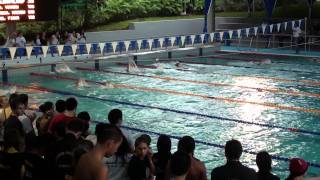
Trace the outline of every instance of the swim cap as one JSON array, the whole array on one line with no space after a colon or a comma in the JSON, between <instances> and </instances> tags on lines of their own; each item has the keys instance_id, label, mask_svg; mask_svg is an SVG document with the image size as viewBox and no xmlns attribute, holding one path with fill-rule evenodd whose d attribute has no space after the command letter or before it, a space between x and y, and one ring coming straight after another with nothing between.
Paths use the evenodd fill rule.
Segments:
<instances>
[{"instance_id":1,"label":"swim cap","mask_svg":"<svg viewBox=\"0 0 320 180\"><path fill-rule=\"evenodd\" d=\"M290 160L290 162L289 169L292 174L298 175L302 175L308 170L308 166L307 162L302 159L296 158L294 158Z\"/></svg>"}]
</instances>

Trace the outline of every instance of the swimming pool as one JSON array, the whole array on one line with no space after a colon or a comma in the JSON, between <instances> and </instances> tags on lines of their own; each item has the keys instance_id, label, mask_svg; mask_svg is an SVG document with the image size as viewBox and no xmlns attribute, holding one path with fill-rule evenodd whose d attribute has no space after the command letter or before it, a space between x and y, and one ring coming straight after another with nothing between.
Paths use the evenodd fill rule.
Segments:
<instances>
[{"instance_id":1,"label":"swimming pool","mask_svg":"<svg viewBox=\"0 0 320 180\"><path fill-rule=\"evenodd\" d=\"M100 121L106 119L108 111L116 107L124 111L124 122L126 126L176 136L190 135L199 141L196 148L195 156L205 162L209 174L213 168L225 163L224 150L211 145L224 145L227 140L234 138L241 141L246 152L241 159L248 166L255 168L255 155L250 153L266 150L271 154L283 157L301 157L312 163L320 163L319 122L320 108L318 108L320 101L320 63L300 58L268 57L272 62L265 60L266 56L235 54L216 52L211 49L206 49L205 55L209 57L197 57L197 51L175 52L173 57L182 57L183 66L180 70L176 69L175 62L167 61L166 54L157 54L145 56L139 56L139 65L145 65L140 68L140 76L135 73L126 73L126 67L117 62L127 62L125 57L101 62L99 71L95 71L92 63L82 63L70 65L74 73L67 73L49 74L49 67L36 67L10 73L10 82L27 86L48 88L48 93L30 92L32 98L39 102L52 101L67 97L64 95L72 95L77 97L80 103L78 112L87 110L95 120ZM274 160L274 172L283 178L288 174L286 161ZM76 80L80 78L91 80L88 87L76 87ZM319 168L311 167L309 171L310 176L318 173ZM108 82L113 84L115 88L107 88L102 86L102 82ZM153 135L153 147L156 152L155 144L158 136ZM316 133L306 133L294 132L301 129ZM173 139L173 152L176 148L177 140Z\"/></svg>"}]
</instances>

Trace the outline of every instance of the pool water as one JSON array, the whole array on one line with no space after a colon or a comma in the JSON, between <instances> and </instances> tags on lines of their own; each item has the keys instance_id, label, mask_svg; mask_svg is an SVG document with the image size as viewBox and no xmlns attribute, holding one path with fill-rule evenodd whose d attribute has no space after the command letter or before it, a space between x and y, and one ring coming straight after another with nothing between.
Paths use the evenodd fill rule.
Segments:
<instances>
[{"instance_id":1,"label":"pool water","mask_svg":"<svg viewBox=\"0 0 320 180\"><path fill-rule=\"evenodd\" d=\"M320 136L292 132L280 129L227 121L220 119L162 110L102 101L96 98L106 99L171 109L245 121L301 129L318 132L320 128L319 113L312 113L301 110L295 110L276 108L264 106L268 103L273 103L283 107L298 107L306 109L319 109L320 96L307 96L302 92L309 92L316 95L320 93L320 84L311 84L295 81L296 80L308 80L320 83L320 63L299 58L270 58L273 63L268 64L239 61L229 61L225 59L213 58L188 58L184 61L191 62L199 62L208 64L192 64L184 63L182 67L189 71L176 70L174 62L163 63L139 62L149 65L156 65L162 67L157 69L141 68L139 74L148 75L153 77L141 77L132 75L76 70L77 65L70 66L75 73L60 73L56 75L116 84L131 85L123 88L106 88L98 84L89 83L89 87L77 87L75 81L55 79L26 75L16 75L10 78L10 82L25 85L35 85L52 89L84 95L95 98L77 97L79 104L78 111L89 111L93 119L99 121L105 121L108 112L114 108L120 108L124 113L124 125L151 131L178 136L190 135L196 140L223 145L229 140L233 138L241 141L245 150L256 152L267 150L270 154L285 157L301 157L310 162L320 163ZM212 169L225 163L224 150L203 144L196 144L195 157L205 162L209 176ZM63 95L54 93L34 93L30 92L32 99L38 102L53 101L67 98ZM273 172L285 179L288 174L288 163L283 161L273 160ZM241 160L244 164L256 169L254 155L243 153ZM102 69L115 72L126 72L126 68L114 64L101 67ZM256 59L260 60L266 57L243 55L228 55L232 58ZM298 96L291 93L283 93L264 91L269 89L278 89L302 93ZM220 97L245 101L240 103L236 103L212 98ZM319 169L311 167L308 174L312 176L319 174ZM288 82L269 79L268 77L295 80L292 82ZM224 84L228 84L228 86L202 84L198 81ZM152 148L156 151L155 144L158 136L153 136ZM167 77L180 79L175 81L161 79L157 77ZM175 151L177 140L173 140L173 151ZM49 73L39 69L32 72ZM266 78L255 78L255 76L261 76ZM194 80L191 82L186 82L182 80ZM247 103L248 101L262 104ZM136 137L138 132L132 132ZM252 87L245 88L239 86Z\"/></svg>"}]
</instances>

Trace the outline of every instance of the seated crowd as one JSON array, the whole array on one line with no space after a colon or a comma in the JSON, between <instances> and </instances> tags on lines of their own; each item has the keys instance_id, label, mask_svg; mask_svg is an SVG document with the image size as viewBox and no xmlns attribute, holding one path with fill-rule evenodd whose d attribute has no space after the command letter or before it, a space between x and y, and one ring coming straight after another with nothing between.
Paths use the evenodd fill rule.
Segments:
<instances>
[{"instance_id":1,"label":"seated crowd","mask_svg":"<svg viewBox=\"0 0 320 180\"><path fill-rule=\"evenodd\" d=\"M143 134L134 140L128 131L121 127L123 116L121 110L117 109L111 110L108 115L108 123L98 123L95 127L95 133L90 133L89 127L91 119L88 112L76 113L78 103L75 97L56 101L55 105L51 102L46 102L39 107L39 112L28 109L28 96L24 94L11 94L9 98L0 97L0 139L1 143L0 160L0 178L6 180L42 180L46 179L53 180L143 180L204 180L208 179L205 164L195 157L195 140L189 136L185 136L180 139L175 153L171 154L171 138L166 135L160 135L157 142L157 152L154 154L150 146L151 140L149 135ZM236 140L229 140L225 146L226 164L211 170L211 180L276 180L280 178L271 173L272 165L271 156L266 152L259 152L256 157L256 163L258 167L258 172L241 164L240 159L243 151L241 143ZM302 159L295 158L290 160L288 180L302 180L308 169L308 164Z\"/></svg>"},{"instance_id":2,"label":"seated crowd","mask_svg":"<svg viewBox=\"0 0 320 180\"><path fill-rule=\"evenodd\" d=\"M5 42L4 47L18 47L22 48L26 47L27 43L30 45L35 46L46 46L63 44L67 45L76 44L85 44L86 42L86 37L84 31L78 32L75 31L71 32L66 31L61 35L60 36L60 32L50 33L44 32L36 34L34 38L27 42L27 41L22 32L15 32L11 33L11 35L7 37L6 44Z\"/></svg>"}]
</instances>

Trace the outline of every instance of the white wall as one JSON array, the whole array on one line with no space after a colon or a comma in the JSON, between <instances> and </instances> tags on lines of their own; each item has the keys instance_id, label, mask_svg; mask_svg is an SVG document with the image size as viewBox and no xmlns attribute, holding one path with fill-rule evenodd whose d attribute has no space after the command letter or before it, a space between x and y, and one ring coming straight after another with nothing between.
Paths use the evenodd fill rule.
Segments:
<instances>
[{"instance_id":1,"label":"white wall","mask_svg":"<svg viewBox=\"0 0 320 180\"><path fill-rule=\"evenodd\" d=\"M204 24L204 18L200 18L198 19L172 20L159 21L155 22L139 22L131 24L129 30L112 31L92 32L86 32L87 42L91 43L93 42L112 41L131 40L153 38L168 36L198 34L202 33Z\"/></svg>"}]
</instances>

